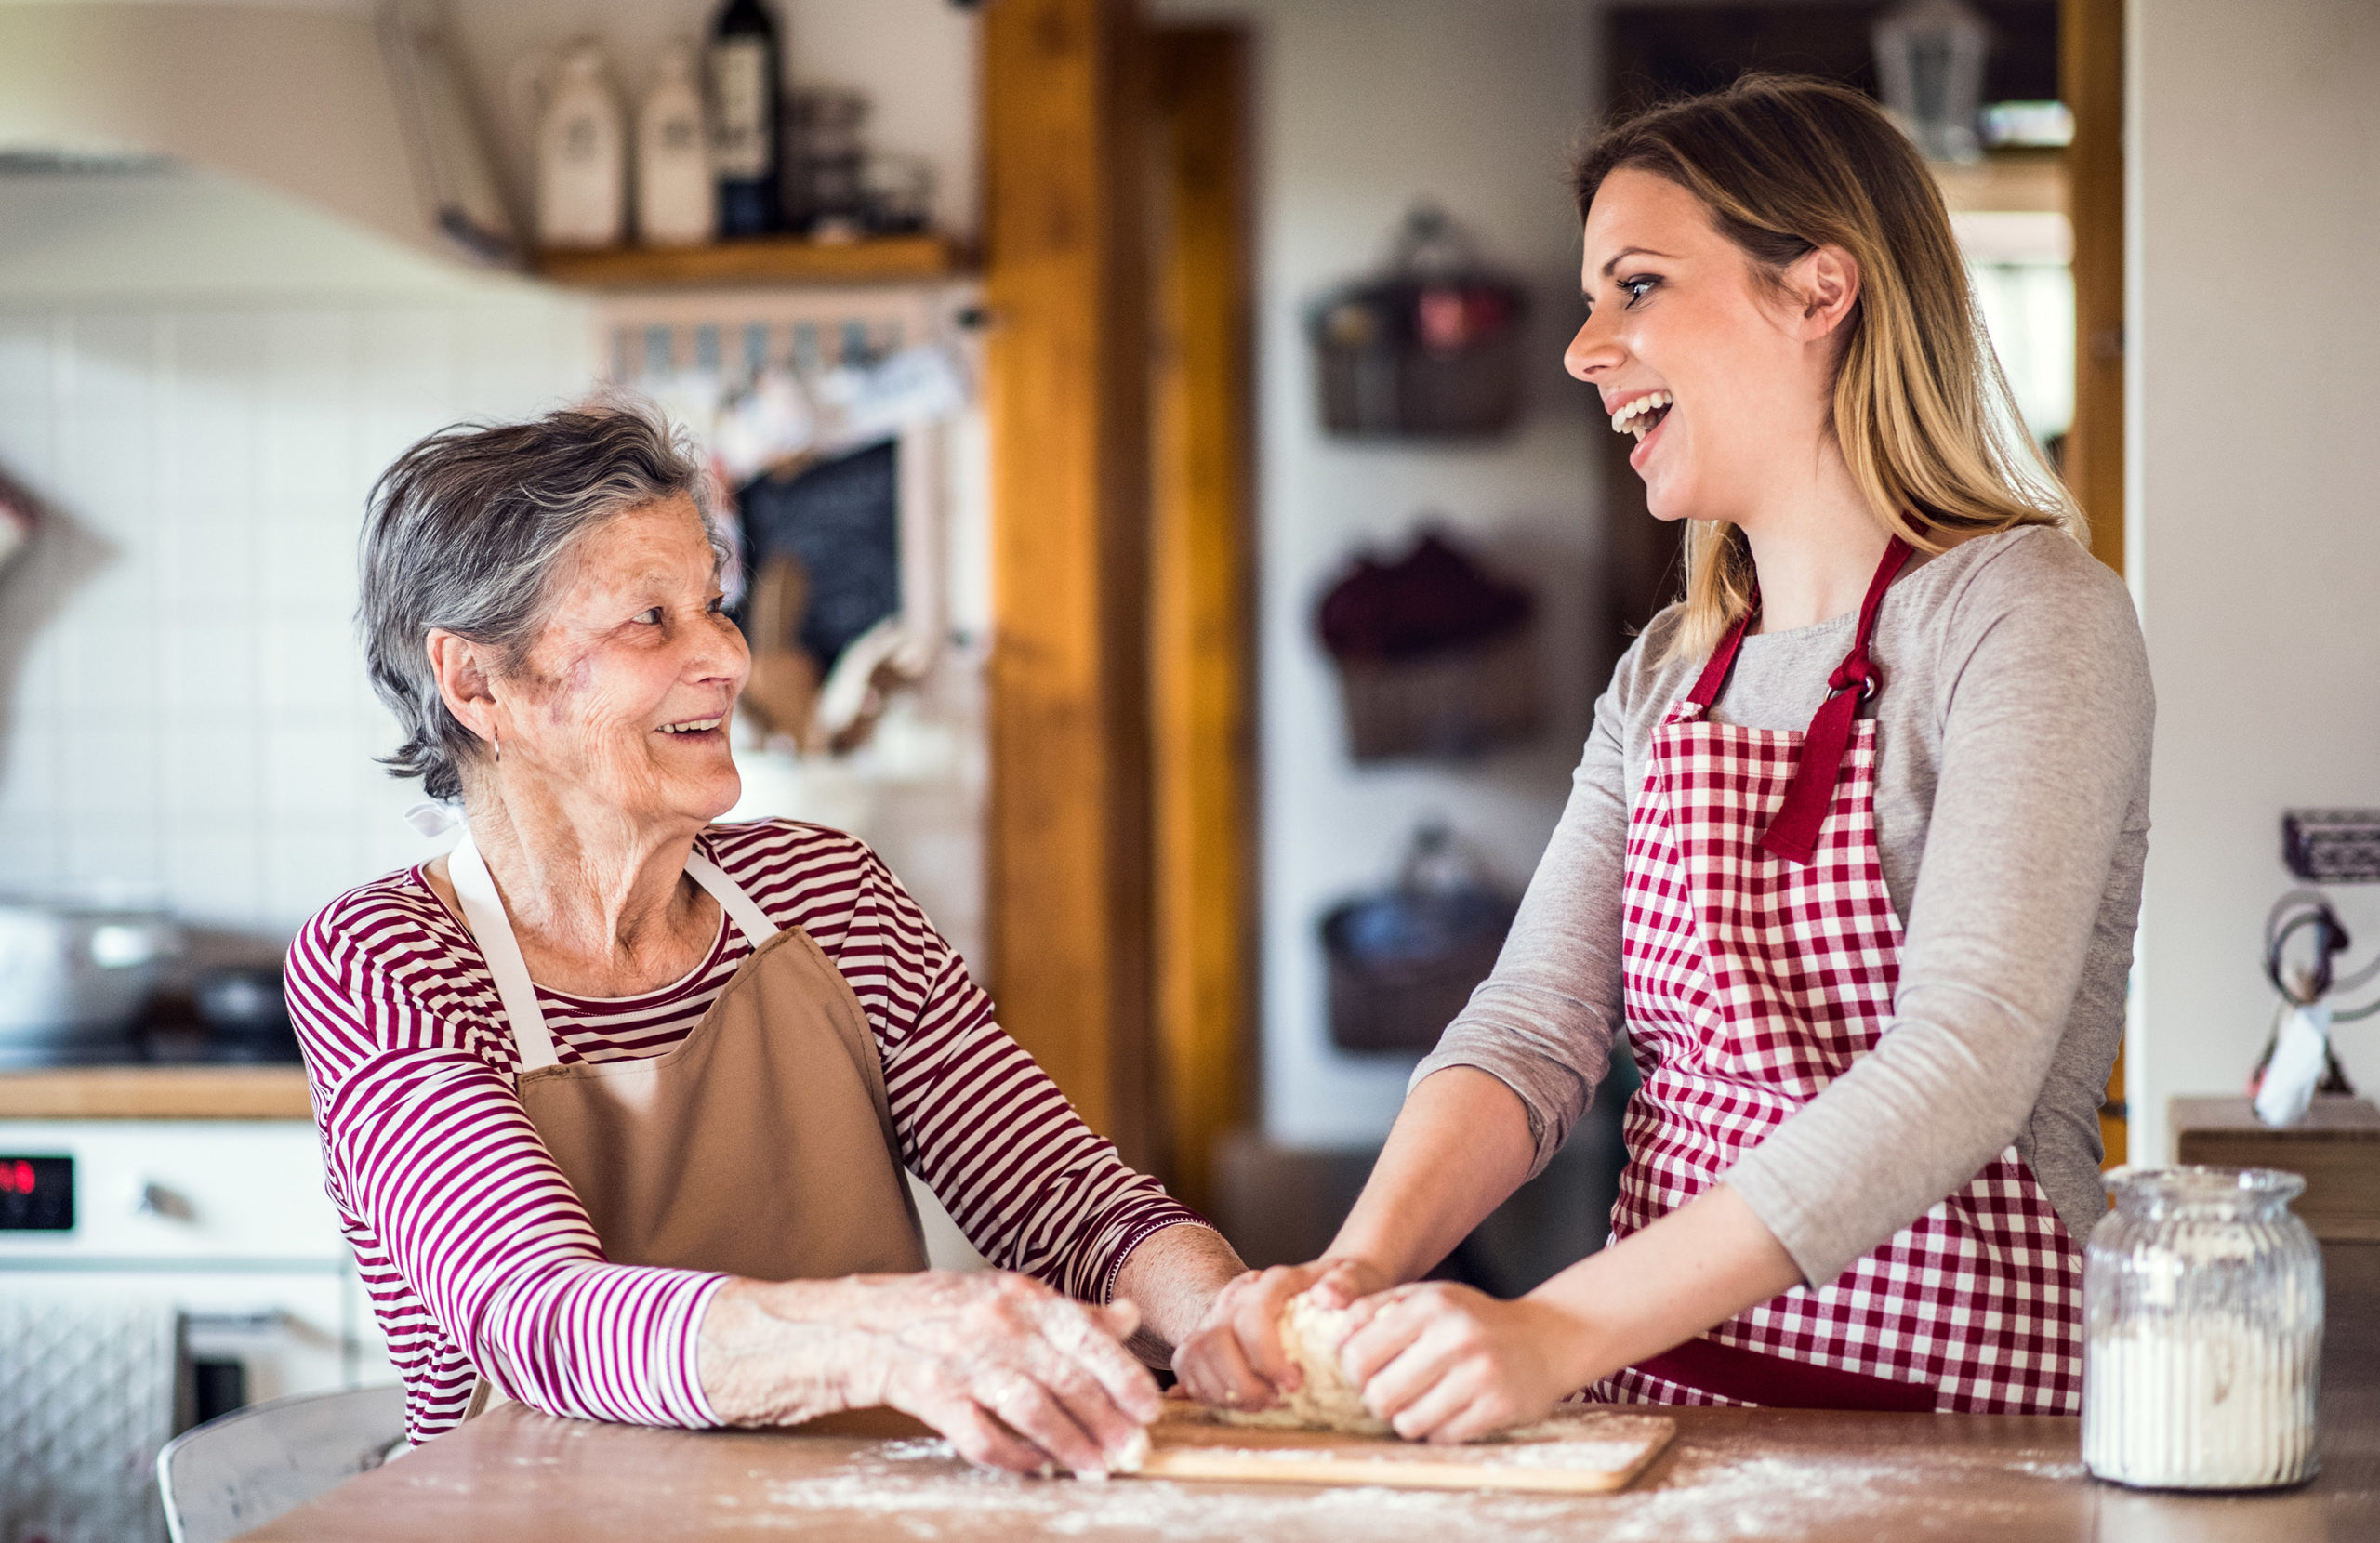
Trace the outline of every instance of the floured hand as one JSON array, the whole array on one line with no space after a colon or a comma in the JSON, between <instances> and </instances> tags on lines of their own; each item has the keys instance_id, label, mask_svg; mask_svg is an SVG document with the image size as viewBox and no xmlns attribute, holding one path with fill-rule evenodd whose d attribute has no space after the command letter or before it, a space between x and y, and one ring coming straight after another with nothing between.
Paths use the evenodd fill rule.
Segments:
<instances>
[{"instance_id":1,"label":"floured hand","mask_svg":"<svg viewBox=\"0 0 2380 1543\"><path fill-rule=\"evenodd\" d=\"M1070 1301L1028 1277L997 1273L929 1272L809 1282L731 1281L713 1299L701 1328L699 1373L705 1395L725 1424L747 1426L793 1424L835 1410L884 1405L904 1411L935 1428L974 1462L1027 1473L1054 1466L1089 1475L1136 1466L1161 1403L1154 1380L1119 1343L1139 1325L1130 1302L1099 1309Z\"/></svg>"},{"instance_id":2,"label":"floured hand","mask_svg":"<svg viewBox=\"0 0 2380 1543\"><path fill-rule=\"evenodd\" d=\"M1366 1406L1362 1388L1346 1372L1340 1351L1357 1320L1351 1311L1326 1306L1312 1289L1290 1299L1280 1317L1280 1339L1296 1374L1295 1384L1276 1405L1256 1411L1223 1410L1221 1418L1227 1423L1276 1428L1293 1428L1372 1435L1391 1435L1393 1428Z\"/></svg>"},{"instance_id":3,"label":"floured hand","mask_svg":"<svg viewBox=\"0 0 2380 1543\"><path fill-rule=\"evenodd\" d=\"M1269 1407L1302 1385L1303 1373L1283 1343L1280 1325L1289 1299L1309 1291L1317 1306L1337 1311L1387 1284L1381 1272L1365 1260L1328 1259L1302 1265L1275 1267L1240 1275L1216 1295L1197 1330L1175 1352L1172 1365L1184 1389L1200 1402L1218 1408L1250 1411Z\"/></svg>"}]
</instances>

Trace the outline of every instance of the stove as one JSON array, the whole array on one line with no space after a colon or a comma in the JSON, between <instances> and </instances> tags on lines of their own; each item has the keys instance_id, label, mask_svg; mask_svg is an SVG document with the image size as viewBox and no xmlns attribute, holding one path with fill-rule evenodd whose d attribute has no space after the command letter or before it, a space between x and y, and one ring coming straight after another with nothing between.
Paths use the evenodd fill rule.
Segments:
<instances>
[{"instance_id":1,"label":"stove","mask_svg":"<svg viewBox=\"0 0 2380 1543\"><path fill-rule=\"evenodd\" d=\"M86 1067L197 1065L294 1065L302 1062L298 1042L284 1021L264 1027L245 1024L237 1033L206 1024L185 999L165 997L152 1004L140 1020L118 1035L100 1038L84 1037L46 1044L0 1044L0 1072Z\"/></svg>"},{"instance_id":2,"label":"stove","mask_svg":"<svg viewBox=\"0 0 2380 1543\"><path fill-rule=\"evenodd\" d=\"M303 1061L294 1039L264 1045L213 1037L202 1032L145 1035L108 1041L26 1047L0 1047L0 1073L65 1068L176 1065L297 1065Z\"/></svg>"}]
</instances>

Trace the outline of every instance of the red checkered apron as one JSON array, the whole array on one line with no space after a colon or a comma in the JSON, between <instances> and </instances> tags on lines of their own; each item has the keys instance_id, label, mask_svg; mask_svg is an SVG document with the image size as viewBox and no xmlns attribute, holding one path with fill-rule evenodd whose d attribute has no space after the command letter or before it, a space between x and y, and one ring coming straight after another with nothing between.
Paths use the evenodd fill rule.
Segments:
<instances>
[{"instance_id":1,"label":"red checkered apron","mask_svg":"<svg viewBox=\"0 0 2380 1543\"><path fill-rule=\"evenodd\" d=\"M1647 777L1631 813L1624 877L1623 983L1626 1022L1644 1081L1624 1118L1628 1157L1612 1221L1615 1239L1642 1228L1720 1181L1734 1163L1874 1047L1891 1021L1902 935L1879 864L1874 812L1875 723L1855 720L1858 703L1880 683L1867 654L1879 600L1910 553L1894 541L1870 587L1849 653L1807 735L1726 726L1708 720L1750 617L1727 633L1690 695L1674 705L1654 733ZM1623 1402L2076 1414L2081 1406L2080 1252L2015 1147L1831 1282L1792 1289L1597 1386L1588 1396Z\"/></svg>"}]
</instances>

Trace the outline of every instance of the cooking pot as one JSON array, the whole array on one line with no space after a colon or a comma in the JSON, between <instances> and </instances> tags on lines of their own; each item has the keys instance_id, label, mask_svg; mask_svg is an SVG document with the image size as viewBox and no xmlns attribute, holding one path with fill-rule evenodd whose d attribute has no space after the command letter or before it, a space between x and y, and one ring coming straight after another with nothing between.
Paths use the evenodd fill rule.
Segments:
<instances>
[{"instance_id":1,"label":"cooking pot","mask_svg":"<svg viewBox=\"0 0 2380 1543\"><path fill-rule=\"evenodd\" d=\"M0 897L0 1047L15 1048L53 1047L114 1038L129 1032L165 963L181 952L181 930L167 914L152 909L46 903Z\"/></svg>"}]
</instances>

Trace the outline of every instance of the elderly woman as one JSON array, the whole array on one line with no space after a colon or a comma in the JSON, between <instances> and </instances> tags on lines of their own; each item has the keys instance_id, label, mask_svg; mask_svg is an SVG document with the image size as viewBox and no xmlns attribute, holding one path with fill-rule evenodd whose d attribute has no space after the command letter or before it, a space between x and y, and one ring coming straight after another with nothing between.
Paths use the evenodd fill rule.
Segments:
<instances>
[{"instance_id":1,"label":"elderly woman","mask_svg":"<svg viewBox=\"0 0 2380 1543\"><path fill-rule=\"evenodd\" d=\"M705 476L662 425L637 410L594 408L430 437L402 455L377 487L362 543L362 622L372 682L409 736L390 764L463 810L468 831L450 855L349 891L318 914L292 944L288 976L335 1199L407 1391L411 1438L436 1435L496 1395L565 1416L689 1427L789 1423L844 1407L892 1405L928 1421L980 1463L1098 1471L1127 1457L1159 1407L1156 1383L1120 1341L1160 1362L1241 1266L1225 1243L1085 1127L1033 1060L1000 1030L960 961L873 852L848 835L788 820L714 824L740 792L727 732L748 653L724 611ZM904 1167L928 1182L977 1247L1006 1273L930 1272Z\"/></svg>"}]
</instances>

